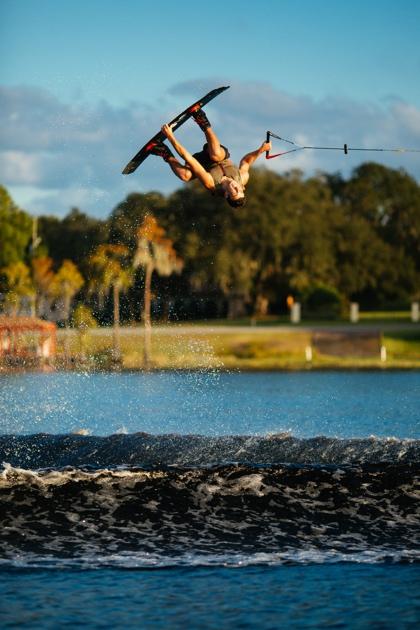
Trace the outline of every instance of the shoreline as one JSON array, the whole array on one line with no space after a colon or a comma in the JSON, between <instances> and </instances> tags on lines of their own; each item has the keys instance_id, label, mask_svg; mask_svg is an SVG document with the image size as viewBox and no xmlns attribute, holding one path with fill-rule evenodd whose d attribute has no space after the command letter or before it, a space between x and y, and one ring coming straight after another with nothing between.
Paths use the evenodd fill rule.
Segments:
<instances>
[{"instance_id":1,"label":"shoreline","mask_svg":"<svg viewBox=\"0 0 420 630\"><path fill-rule=\"evenodd\" d=\"M117 331L110 327L101 327L84 330L73 329L57 329L57 355L43 359L33 354L6 358L0 365L0 374L45 371L131 372L182 371L252 372L343 371L411 371L420 369L420 326L413 324L404 325L393 323L386 327L345 325L341 323L333 326L321 324L296 328L285 326L202 325L157 325L152 328L150 354L146 362L144 354L145 348L144 327L124 327Z\"/></svg>"},{"instance_id":2,"label":"shoreline","mask_svg":"<svg viewBox=\"0 0 420 630\"><path fill-rule=\"evenodd\" d=\"M60 366L14 367L8 368L0 365L0 377L13 374L44 373L54 374L75 372L95 374L107 373L112 374L145 373L163 373L167 372L188 373L198 373L213 372L237 374L252 373L282 373L315 372L321 373L334 372L411 372L420 371L420 361L409 365L405 364L379 365L372 364L366 365L350 364L344 365L340 364L288 366L238 366L234 367L220 366L151 366L147 368L143 367L124 367L104 368L88 366L82 363L67 367Z\"/></svg>"}]
</instances>

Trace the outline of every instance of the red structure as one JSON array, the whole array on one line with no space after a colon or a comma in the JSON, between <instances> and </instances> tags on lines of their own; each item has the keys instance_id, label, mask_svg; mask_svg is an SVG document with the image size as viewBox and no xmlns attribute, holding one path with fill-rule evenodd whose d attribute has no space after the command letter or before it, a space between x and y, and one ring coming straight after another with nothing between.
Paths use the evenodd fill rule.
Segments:
<instances>
[{"instance_id":1,"label":"red structure","mask_svg":"<svg viewBox=\"0 0 420 630\"><path fill-rule=\"evenodd\" d=\"M56 324L31 317L12 317L0 316L0 365L5 366L19 366L23 367L51 365L56 352Z\"/></svg>"}]
</instances>

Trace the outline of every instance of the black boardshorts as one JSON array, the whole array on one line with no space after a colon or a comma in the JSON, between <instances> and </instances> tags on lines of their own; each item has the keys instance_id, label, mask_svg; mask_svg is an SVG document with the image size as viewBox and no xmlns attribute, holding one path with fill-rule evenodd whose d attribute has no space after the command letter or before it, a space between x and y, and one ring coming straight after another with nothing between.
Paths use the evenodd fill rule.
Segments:
<instances>
[{"instance_id":1,"label":"black boardshorts","mask_svg":"<svg viewBox=\"0 0 420 630\"><path fill-rule=\"evenodd\" d=\"M208 151L208 144L206 143L203 147L202 151L193 154L193 157L208 171L219 163L211 160ZM230 156L229 150L225 146L221 145L221 146L225 151L225 155L222 161L229 158Z\"/></svg>"}]
</instances>

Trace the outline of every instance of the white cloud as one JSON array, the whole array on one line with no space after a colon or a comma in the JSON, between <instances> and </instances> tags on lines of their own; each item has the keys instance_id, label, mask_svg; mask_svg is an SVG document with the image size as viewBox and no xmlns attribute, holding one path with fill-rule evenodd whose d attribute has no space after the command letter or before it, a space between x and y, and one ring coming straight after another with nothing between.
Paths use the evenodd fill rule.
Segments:
<instances>
[{"instance_id":1,"label":"white cloud","mask_svg":"<svg viewBox=\"0 0 420 630\"><path fill-rule=\"evenodd\" d=\"M4 181L9 185L21 184L24 185L35 185L39 183L39 156L32 154L26 154L21 151L11 151L2 151L0 154L0 172Z\"/></svg>"},{"instance_id":2,"label":"white cloud","mask_svg":"<svg viewBox=\"0 0 420 630\"><path fill-rule=\"evenodd\" d=\"M105 217L128 192L158 190L168 192L182 185L159 158L150 157L134 175L122 176L120 171L143 143L188 102L217 85L229 84L229 80L218 77L201 81L178 83L162 96L155 108L139 103L131 103L124 107L115 107L103 101L95 105L63 103L47 91L32 87L0 88L0 118L6 122L0 132L0 183L14 191L16 204L24 205L28 211L64 214L73 204L90 213ZM292 95L276 90L270 84L259 82L231 82L231 88L208 106L209 116L223 143L230 148L233 159L237 160L262 142L268 129L286 138L310 145L368 147L420 147L420 110L412 105L394 99L385 104L364 103L331 97L318 101L304 95ZM260 164L279 172L300 168L309 175L316 170L348 172L364 160L377 160L396 168L401 166L416 177L420 178L420 154L352 153L346 156L342 153L330 151L302 151ZM192 123L181 128L178 133L181 140L193 151L201 147L203 137L197 126ZM274 140L273 152L285 150L288 146ZM36 192L29 198L29 190Z\"/></svg>"},{"instance_id":3,"label":"white cloud","mask_svg":"<svg viewBox=\"0 0 420 630\"><path fill-rule=\"evenodd\" d=\"M408 132L418 138L420 137L420 110L412 105L402 102L397 102L393 107L393 112L395 119L405 126Z\"/></svg>"}]
</instances>

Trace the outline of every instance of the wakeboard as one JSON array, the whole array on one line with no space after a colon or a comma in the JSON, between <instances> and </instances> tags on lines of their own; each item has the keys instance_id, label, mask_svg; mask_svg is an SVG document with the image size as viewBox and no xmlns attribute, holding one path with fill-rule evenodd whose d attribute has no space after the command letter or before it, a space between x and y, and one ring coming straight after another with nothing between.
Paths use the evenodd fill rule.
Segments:
<instances>
[{"instance_id":1,"label":"wakeboard","mask_svg":"<svg viewBox=\"0 0 420 630\"><path fill-rule=\"evenodd\" d=\"M188 107L178 115L169 123L172 127L174 131L186 122L197 108L201 108L230 87L231 86L225 86L214 89ZM133 173L146 158L151 154L151 150L157 142L163 142L166 138L161 130L144 145L125 167L121 174L125 175Z\"/></svg>"}]
</instances>

